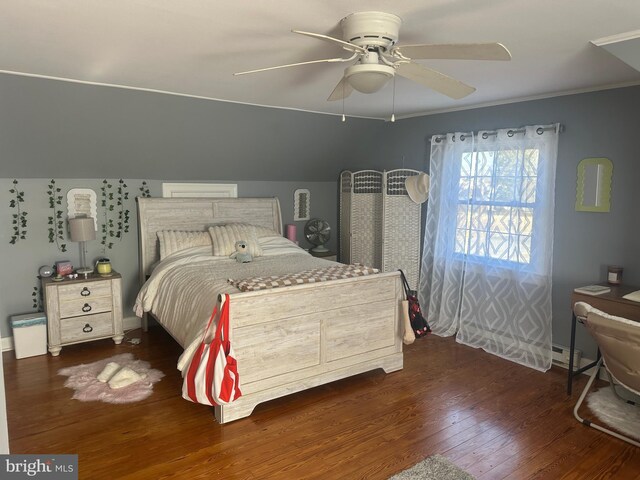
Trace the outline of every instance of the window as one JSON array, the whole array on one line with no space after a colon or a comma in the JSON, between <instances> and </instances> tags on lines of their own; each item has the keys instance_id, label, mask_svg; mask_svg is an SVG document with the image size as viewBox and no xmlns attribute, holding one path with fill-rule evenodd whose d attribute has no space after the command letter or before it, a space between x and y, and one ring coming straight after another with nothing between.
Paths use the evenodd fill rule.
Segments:
<instances>
[{"instance_id":1,"label":"window","mask_svg":"<svg viewBox=\"0 0 640 480\"><path fill-rule=\"evenodd\" d=\"M440 335L456 335L458 342L496 354L503 358L540 370L547 370L551 365L552 303L551 299L555 200L555 175L560 124L543 126L537 125L492 131L449 133L432 137L430 159L431 186L426 222L418 297L428 316L434 332Z\"/></svg>"},{"instance_id":2,"label":"window","mask_svg":"<svg viewBox=\"0 0 640 480\"><path fill-rule=\"evenodd\" d=\"M237 198L237 184L224 184L202 183L162 183L163 197L170 197L174 198L183 197L208 197Z\"/></svg>"},{"instance_id":3,"label":"window","mask_svg":"<svg viewBox=\"0 0 640 480\"><path fill-rule=\"evenodd\" d=\"M539 150L534 148L524 149L501 149L493 151L464 152L461 156L460 166L456 232L454 249L456 253L472 256L478 259L487 259L525 264L531 263L532 233L535 220Z\"/></svg>"}]
</instances>

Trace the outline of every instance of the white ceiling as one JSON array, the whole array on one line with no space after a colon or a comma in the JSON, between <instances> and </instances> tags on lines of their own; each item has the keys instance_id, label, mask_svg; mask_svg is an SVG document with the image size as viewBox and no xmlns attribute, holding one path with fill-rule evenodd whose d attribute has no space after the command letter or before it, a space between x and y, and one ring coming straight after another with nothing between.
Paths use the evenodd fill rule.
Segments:
<instances>
[{"instance_id":1,"label":"white ceiling","mask_svg":"<svg viewBox=\"0 0 640 480\"><path fill-rule=\"evenodd\" d=\"M640 17L640 0L400 0L396 1L362 0L239 0L233 1L185 0L1 0L0 5L0 71L11 72L162 91L243 103L342 114L343 103L325 101L341 77L345 64L318 64L236 77L231 74L238 71L344 55L339 46L289 32L293 28L340 37L339 20L352 12L375 10L398 14L403 20L398 44L499 41L509 48L514 59L510 62L470 61L419 61L476 87L477 91L462 100L453 100L403 78L396 78L395 111L396 117L559 94L640 83L640 72L589 41L637 30ZM346 99L344 108L347 115L389 119L393 108L393 81L377 93L367 95L356 92Z\"/></svg>"}]
</instances>

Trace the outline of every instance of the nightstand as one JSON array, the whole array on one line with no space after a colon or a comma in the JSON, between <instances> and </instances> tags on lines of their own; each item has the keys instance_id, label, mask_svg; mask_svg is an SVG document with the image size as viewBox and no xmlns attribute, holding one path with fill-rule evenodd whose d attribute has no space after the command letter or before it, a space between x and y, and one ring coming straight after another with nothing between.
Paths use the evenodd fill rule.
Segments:
<instances>
[{"instance_id":1,"label":"nightstand","mask_svg":"<svg viewBox=\"0 0 640 480\"><path fill-rule=\"evenodd\" d=\"M311 249L310 248L309 252L312 256L336 262L337 260L337 256L336 252L329 251L325 252L315 252Z\"/></svg>"},{"instance_id":2,"label":"nightstand","mask_svg":"<svg viewBox=\"0 0 640 480\"><path fill-rule=\"evenodd\" d=\"M113 271L110 276L103 276L96 274L91 274L86 278L70 280L55 281L51 278L43 278L42 283L48 327L48 349L53 356L57 356L63 346L111 337L117 345L123 341L121 275Z\"/></svg>"}]
</instances>

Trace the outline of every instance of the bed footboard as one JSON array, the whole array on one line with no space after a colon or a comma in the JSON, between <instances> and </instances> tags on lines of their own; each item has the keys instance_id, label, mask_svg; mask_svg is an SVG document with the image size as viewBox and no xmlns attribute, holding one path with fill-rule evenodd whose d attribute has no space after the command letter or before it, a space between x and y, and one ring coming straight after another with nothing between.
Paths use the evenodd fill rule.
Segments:
<instances>
[{"instance_id":1,"label":"bed footboard","mask_svg":"<svg viewBox=\"0 0 640 480\"><path fill-rule=\"evenodd\" d=\"M223 423L249 416L257 404L303 390L379 368L388 373L403 368L400 304L402 297L402 288L399 273L394 272L348 279L230 295L230 310L231 337L238 363L243 397L229 405L215 407L216 420Z\"/></svg>"}]
</instances>

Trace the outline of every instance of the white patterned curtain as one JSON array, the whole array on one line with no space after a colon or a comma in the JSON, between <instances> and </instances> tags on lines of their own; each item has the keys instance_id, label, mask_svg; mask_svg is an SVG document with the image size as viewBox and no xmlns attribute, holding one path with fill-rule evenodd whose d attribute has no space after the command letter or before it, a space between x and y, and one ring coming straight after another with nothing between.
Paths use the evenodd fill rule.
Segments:
<instances>
[{"instance_id":1,"label":"white patterned curtain","mask_svg":"<svg viewBox=\"0 0 640 480\"><path fill-rule=\"evenodd\" d=\"M551 289L554 192L558 134L558 125L544 127L537 126L493 132L457 133L431 139L430 177L431 183L425 231L419 298L435 333L444 336L456 334L457 341L542 371L551 367Z\"/></svg>"}]
</instances>

